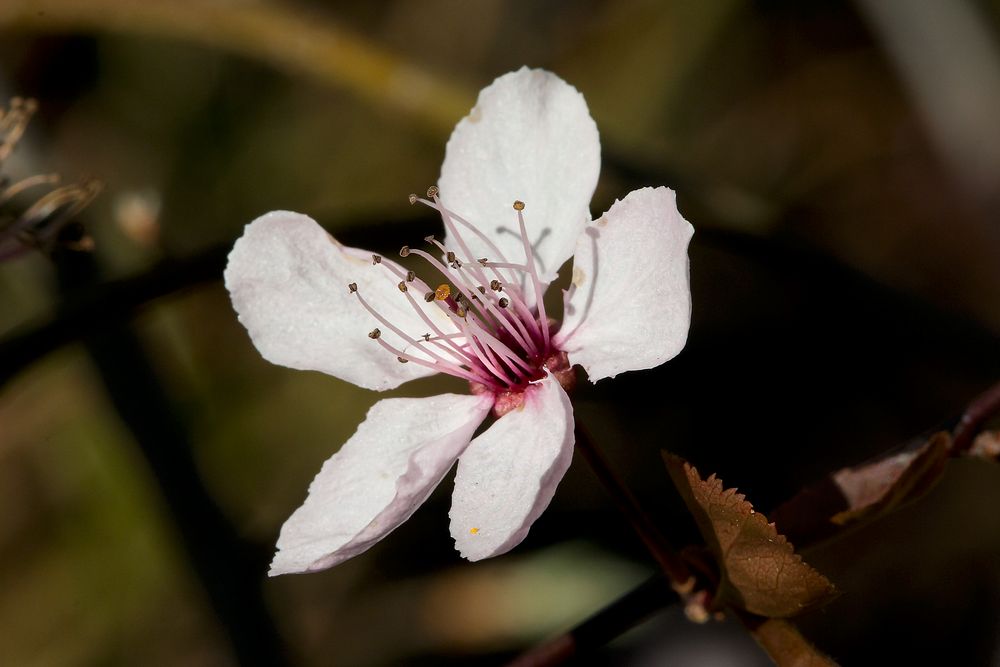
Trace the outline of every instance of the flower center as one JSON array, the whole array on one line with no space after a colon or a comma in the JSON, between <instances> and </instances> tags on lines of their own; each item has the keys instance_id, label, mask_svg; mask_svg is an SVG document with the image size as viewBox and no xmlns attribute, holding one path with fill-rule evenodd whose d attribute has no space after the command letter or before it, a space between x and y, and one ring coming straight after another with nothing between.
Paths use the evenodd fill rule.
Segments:
<instances>
[{"instance_id":1,"label":"flower center","mask_svg":"<svg viewBox=\"0 0 1000 667\"><path fill-rule=\"evenodd\" d=\"M443 206L436 187L430 187L426 199L410 194L410 203L419 202L439 212L448 234L449 246L430 236L424 240L433 247L431 252L405 246L400 251L400 257L419 256L443 277L445 282L432 287L436 281L426 282L413 271L406 271L374 254L372 263L384 267L399 278L398 289L427 327L426 333L408 332L389 321L361 295L355 282L348 286L361 305L382 325L409 343L404 349L398 349L381 338L381 330L377 328L367 334L402 363L416 363L469 381L474 393L492 393L495 397L495 410L499 415L518 406L528 385L543 378L547 368L566 386L572 375L566 356L552 342L552 322L547 318L542 297L546 286L539 278L534 255L525 227L523 202L514 202L524 254L524 263L511 262L489 238L468 221ZM431 320L417 298L436 305L447 317L452 327L443 328ZM476 235L485 245L493 257L474 258L462 233ZM524 293L529 291L535 302L530 307Z\"/></svg>"}]
</instances>

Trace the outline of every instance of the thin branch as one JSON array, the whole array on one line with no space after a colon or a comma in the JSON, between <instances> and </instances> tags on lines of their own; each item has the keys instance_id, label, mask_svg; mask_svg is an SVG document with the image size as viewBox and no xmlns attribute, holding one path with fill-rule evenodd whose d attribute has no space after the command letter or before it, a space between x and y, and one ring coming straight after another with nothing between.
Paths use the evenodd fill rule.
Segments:
<instances>
[{"instance_id":1,"label":"thin branch","mask_svg":"<svg viewBox=\"0 0 1000 667\"><path fill-rule=\"evenodd\" d=\"M959 419L953 430L952 454L954 455L966 452L972 444L976 436L985 424L993 417L1000 414L1000 383L999 381L972 401Z\"/></svg>"},{"instance_id":2,"label":"thin branch","mask_svg":"<svg viewBox=\"0 0 1000 667\"><path fill-rule=\"evenodd\" d=\"M509 663L508 667L546 667L561 664L572 657L603 646L663 608L678 601L662 575L655 575L621 597L568 632L558 636L522 654Z\"/></svg>"},{"instance_id":3,"label":"thin branch","mask_svg":"<svg viewBox=\"0 0 1000 667\"><path fill-rule=\"evenodd\" d=\"M44 323L26 328L9 336L0 343L0 387L21 371L58 348L108 328L119 326L128 321L140 307L158 298L204 283L219 281L229 246L213 248L183 260L164 260L149 270L136 276L77 288L72 295L64 294L56 317Z\"/></svg>"},{"instance_id":4,"label":"thin branch","mask_svg":"<svg viewBox=\"0 0 1000 667\"><path fill-rule=\"evenodd\" d=\"M672 587L684 597L691 592L694 580L686 564L642 507L623 481L615 473L587 430L578 419L576 423L576 447L585 458L599 480L611 496L619 510L629 523L670 581Z\"/></svg>"},{"instance_id":5,"label":"thin branch","mask_svg":"<svg viewBox=\"0 0 1000 667\"><path fill-rule=\"evenodd\" d=\"M562 664L586 648L598 648L637 625L649 615L667 606L673 601L661 577L657 576L643 583L571 630L527 651L510 663L510 667L549 667ZM961 438L970 443L978 431L991 417L1000 413L1000 382L972 399L962 416L955 421L954 438L956 442ZM739 619L767 652L776 650L772 645L779 639L795 644L800 651L815 650L790 624L778 620L766 626L766 619L745 614ZM816 511L810 515L812 519L825 521L843 507L833 507L830 500L822 500L828 492L822 484L806 486L782 506L796 502L813 504ZM789 526L802 537L795 544L800 548L806 548L826 534L821 531L811 530L805 526ZM899 454L899 446L892 448L875 462ZM905 443L904 450L922 442L921 438ZM786 533L781 521L775 520L781 532ZM955 455L961 453L953 445L951 452ZM580 451L586 455L588 451L597 451L587 448ZM581 439L578 430L578 446ZM774 629L765 632L761 628Z\"/></svg>"},{"instance_id":6,"label":"thin branch","mask_svg":"<svg viewBox=\"0 0 1000 667\"><path fill-rule=\"evenodd\" d=\"M62 346L128 321L143 307L157 299L203 285L220 282L232 243L226 243L203 250L184 259L165 259L136 276L75 287L72 293L64 293L55 317L45 322L24 327L0 341L0 388L21 371ZM395 236L395 228L415 236L428 233L436 223L430 216L423 216L386 224L382 219L360 218L337 222L337 238L347 244L378 249L388 237Z\"/></svg>"}]
</instances>

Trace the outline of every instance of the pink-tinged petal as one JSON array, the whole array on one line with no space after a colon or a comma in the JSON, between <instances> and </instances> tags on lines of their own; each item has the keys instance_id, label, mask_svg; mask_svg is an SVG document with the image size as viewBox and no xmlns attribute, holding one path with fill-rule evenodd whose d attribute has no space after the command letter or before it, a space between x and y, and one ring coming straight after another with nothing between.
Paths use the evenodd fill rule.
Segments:
<instances>
[{"instance_id":1,"label":"pink-tinged petal","mask_svg":"<svg viewBox=\"0 0 1000 667\"><path fill-rule=\"evenodd\" d=\"M562 263L572 255L577 236L590 219L589 203L597 182L600 165L600 145L597 129L580 92L549 71L523 68L500 77L480 93L476 106L456 127L448 143L439 183L442 203L490 237L509 261L521 264L525 259L512 202L523 200L526 226L543 281L551 282ZM479 237L462 232L476 259L483 256L498 262L496 255Z\"/></svg>"},{"instance_id":2,"label":"pink-tinged petal","mask_svg":"<svg viewBox=\"0 0 1000 667\"><path fill-rule=\"evenodd\" d=\"M366 310L347 286L356 282L360 294L389 321L416 338L427 332L427 327L398 288L399 278L387 268L399 266L384 257L381 265L373 265L372 253L341 245L307 215L274 210L250 223L230 253L224 281L240 320L263 357L272 363L303 370L318 370L365 388L380 390L390 389L412 379L432 374L432 370L415 363L402 364L367 334L379 327L386 342L398 349L408 349L408 343L380 323ZM425 310L443 330L454 330L442 312L429 307Z\"/></svg>"},{"instance_id":3,"label":"pink-tinged petal","mask_svg":"<svg viewBox=\"0 0 1000 667\"><path fill-rule=\"evenodd\" d=\"M315 571L333 566L366 550L410 517L426 499L468 444L475 430L488 413L492 401L476 396L445 394L426 398L400 398L381 400L372 407L354 435L326 462L310 486L307 500L283 525L277 545L278 551L271 565L270 575Z\"/></svg>"},{"instance_id":4,"label":"pink-tinged petal","mask_svg":"<svg viewBox=\"0 0 1000 667\"><path fill-rule=\"evenodd\" d=\"M684 347L690 323L691 301L687 248L694 230L677 210L674 192L666 187L638 189L617 202L580 236L574 258L573 283L565 299L565 312L562 328L554 340L568 355L571 363L583 366L593 382L626 371L653 368L675 356Z\"/></svg>"},{"instance_id":5,"label":"pink-tinged petal","mask_svg":"<svg viewBox=\"0 0 1000 667\"><path fill-rule=\"evenodd\" d=\"M523 406L505 415L472 442L461 456L457 471L451 511L451 534L460 553L469 560L475 561L505 553L524 540L533 523L547 507L571 462L574 443L572 406L566 392L551 375L529 388Z\"/></svg>"}]
</instances>

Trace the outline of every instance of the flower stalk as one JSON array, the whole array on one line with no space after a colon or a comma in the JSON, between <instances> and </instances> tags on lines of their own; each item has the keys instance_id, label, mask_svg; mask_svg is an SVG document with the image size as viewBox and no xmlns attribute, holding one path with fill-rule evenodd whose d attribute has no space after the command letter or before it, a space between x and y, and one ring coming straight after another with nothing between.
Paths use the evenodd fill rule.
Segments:
<instances>
[{"instance_id":1,"label":"flower stalk","mask_svg":"<svg viewBox=\"0 0 1000 667\"><path fill-rule=\"evenodd\" d=\"M668 579L672 588L689 604L695 588L695 579L687 565L643 508L637 499L621 478L614 471L585 426L577 418L575 431L576 435L576 449L582 454L602 485L612 498L618 509L641 540Z\"/></svg>"}]
</instances>

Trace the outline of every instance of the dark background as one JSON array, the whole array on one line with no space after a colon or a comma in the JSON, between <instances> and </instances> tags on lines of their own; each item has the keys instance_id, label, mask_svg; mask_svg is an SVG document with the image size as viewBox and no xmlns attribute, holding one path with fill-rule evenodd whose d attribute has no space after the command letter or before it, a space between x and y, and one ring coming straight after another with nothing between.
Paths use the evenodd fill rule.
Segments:
<instances>
[{"instance_id":1,"label":"dark background","mask_svg":"<svg viewBox=\"0 0 1000 667\"><path fill-rule=\"evenodd\" d=\"M309 481L380 396L328 377L270 366L259 357L235 318L220 280L225 255L244 224L268 209L292 209L312 215L346 243L389 252L438 228L405 198L435 182L450 129L494 77L525 64L551 69L584 93L601 132L604 162L593 214L637 186L669 184L696 232L690 254L694 317L687 348L659 369L578 387L576 408L606 454L676 544L696 536L659 461L665 447L740 489L763 512L836 467L858 463L945 423L1000 375L1000 5L993 1L689 2L383 1L351 4L138 0L0 0L0 100L32 95L41 108L5 172L17 177L56 170L67 180L98 177L105 190L80 218L96 241L94 253L30 254L0 265L0 662L13 665L334 664L491 664L578 622L643 580L654 567L579 457L526 541L508 556L472 565L453 552L447 526L450 479L410 521L369 552L328 572L268 580L261 578L281 523L302 500ZM966 460L950 463L944 481L921 503L804 556L844 592L833 604L802 619L807 636L843 663L1000 665L1000 467ZM737 626L692 626L672 607L588 660L599 664L756 665L767 661ZM388 395L464 391L459 382L424 380Z\"/></svg>"}]
</instances>

